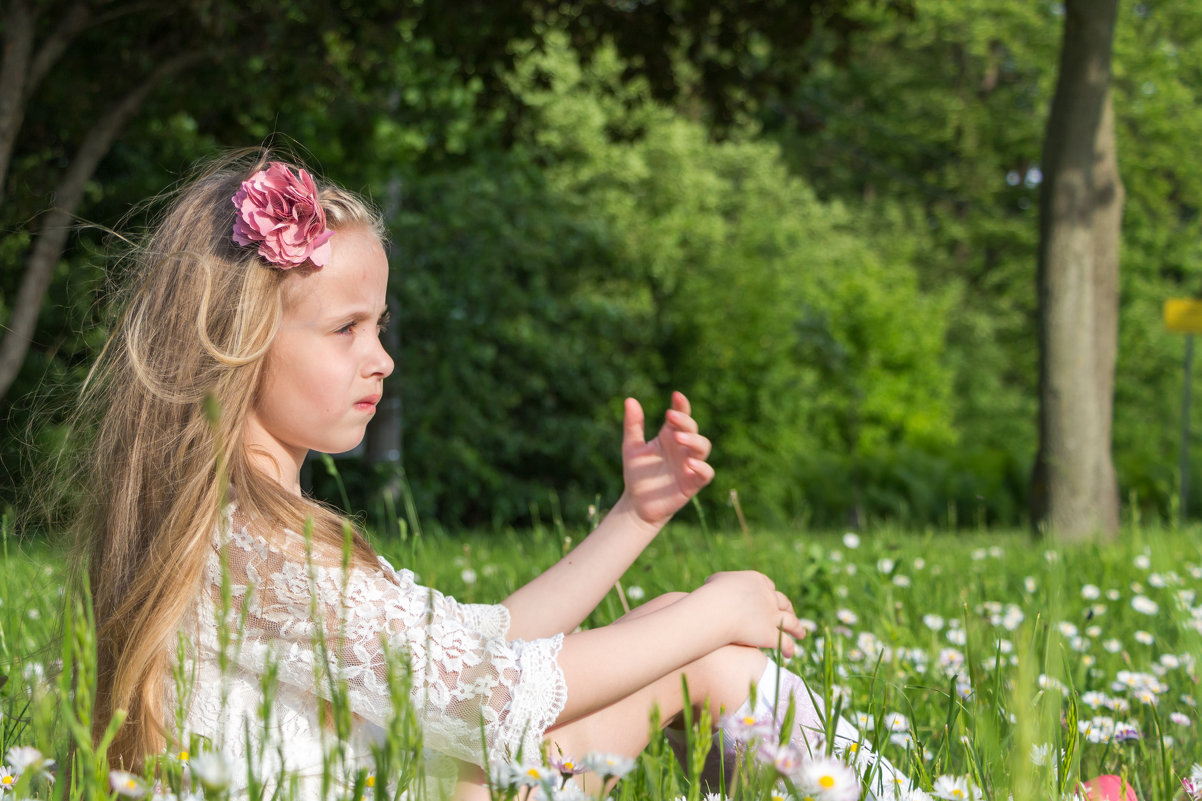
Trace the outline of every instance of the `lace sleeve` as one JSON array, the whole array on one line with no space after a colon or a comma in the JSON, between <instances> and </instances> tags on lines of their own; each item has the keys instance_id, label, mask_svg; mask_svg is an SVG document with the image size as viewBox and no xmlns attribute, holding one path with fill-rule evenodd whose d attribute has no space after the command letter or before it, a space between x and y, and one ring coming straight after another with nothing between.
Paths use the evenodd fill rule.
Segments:
<instances>
[{"instance_id":1,"label":"lace sleeve","mask_svg":"<svg viewBox=\"0 0 1202 801\"><path fill-rule=\"evenodd\" d=\"M346 683L353 713L383 727L392 711L386 655L389 650L404 653L411 669L411 701L420 712L426 747L466 761L482 765L481 721L489 761L509 761L538 752L542 736L565 706L566 686L556 658L562 643L562 635L547 639L507 641L508 611L504 606L464 605L416 583L410 570L395 571L382 559L378 570L353 568L344 576L339 555L319 553L306 565L302 538L288 531L282 543L269 543L246 526L235 527L228 540L225 569L232 595L228 620L235 624L245 600L246 617L238 660L245 667L259 671L271 655L278 661L280 681L314 690L314 703L328 691L315 683L319 635L324 638L329 669ZM209 576L214 599L220 598L221 572L220 559Z\"/></svg>"}]
</instances>

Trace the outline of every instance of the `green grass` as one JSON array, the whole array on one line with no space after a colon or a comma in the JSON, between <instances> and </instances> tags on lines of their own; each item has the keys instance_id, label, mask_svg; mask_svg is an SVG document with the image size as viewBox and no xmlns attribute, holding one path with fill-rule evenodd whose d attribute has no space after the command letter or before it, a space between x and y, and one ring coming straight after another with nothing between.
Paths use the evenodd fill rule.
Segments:
<instances>
[{"instance_id":1,"label":"green grass","mask_svg":"<svg viewBox=\"0 0 1202 801\"><path fill-rule=\"evenodd\" d=\"M808 679L817 695L831 694L846 715L872 722L868 740L930 791L938 777L967 776L990 799L1058 798L1081 778L1107 772L1123 775L1144 801L1184 799L1180 778L1188 776L1198 748L1197 688L1202 642L1202 530L1130 527L1113 546L1052 547L1018 532L916 533L885 529L860 534L858 548L847 547L842 535L787 531L715 531L675 524L659 536L585 625L602 625L623 614L622 594L633 603L666 591L692 589L714 571L751 567L769 574L815 628L791 666ZM61 560L49 546L7 542L0 573L0 671L9 677L0 692L0 755L15 745L34 745L63 762L70 733L68 708L86 716L68 683L37 684L61 656L87 659L87 636L78 634L76 654L51 642L60 611ZM585 532L558 524L526 530L449 535L431 526L419 536L402 524L400 536L374 543L395 565L413 568L421 581L467 602L495 602L554 562ZM616 799L658 799L698 793L659 739L612 792ZM53 791L73 798L111 795L98 772L96 782ZM774 776L744 788L744 798L771 796ZM1113 722L1130 724L1137 736L1110 735ZM170 786L184 793L183 770L168 771ZM404 741L391 743L398 755L414 747L411 730ZM26 792L48 798L49 785L34 782ZM1041 765L1031 758L1035 747L1047 748ZM376 788L402 789L382 780Z\"/></svg>"}]
</instances>

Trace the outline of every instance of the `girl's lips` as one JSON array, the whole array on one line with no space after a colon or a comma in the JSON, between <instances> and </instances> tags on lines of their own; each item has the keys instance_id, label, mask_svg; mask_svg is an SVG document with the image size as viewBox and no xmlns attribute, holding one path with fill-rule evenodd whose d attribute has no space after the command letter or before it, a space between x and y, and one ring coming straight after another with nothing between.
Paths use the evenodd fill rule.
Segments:
<instances>
[{"instance_id":1,"label":"girl's lips","mask_svg":"<svg viewBox=\"0 0 1202 801\"><path fill-rule=\"evenodd\" d=\"M368 410L374 410L381 397L380 393L362 399L354 404L356 409L365 411Z\"/></svg>"}]
</instances>

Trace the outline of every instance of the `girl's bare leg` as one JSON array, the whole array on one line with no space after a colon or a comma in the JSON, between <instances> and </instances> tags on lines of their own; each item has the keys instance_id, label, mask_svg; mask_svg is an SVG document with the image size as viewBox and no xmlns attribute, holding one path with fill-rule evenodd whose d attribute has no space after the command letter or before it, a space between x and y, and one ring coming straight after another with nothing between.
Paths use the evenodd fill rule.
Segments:
<instances>
[{"instance_id":1,"label":"girl's bare leg","mask_svg":"<svg viewBox=\"0 0 1202 801\"><path fill-rule=\"evenodd\" d=\"M663 722L676 717L683 709L682 677L687 679L690 697L697 709L707 700L716 719L721 709L734 710L747 699L750 685L763 673L767 658L759 649L743 646L731 645L720 648L680 669L672 672L630 695L596 711L548 730L545 740L552 757L564 756L578 759L589 753L603 753L634 757L641 753L650 741L650 722L653 709L658 709ZM489 798L482 773L462 772L454 797L463 801L478 801ZM670 593L651 600L611 624L617 625L663 608L685 597L686 593ZM598 778L586 775L581 783L587 791L597 787ZM615 659L613 669L621 670L621 659Z\"/></svg>"}]
</instances>

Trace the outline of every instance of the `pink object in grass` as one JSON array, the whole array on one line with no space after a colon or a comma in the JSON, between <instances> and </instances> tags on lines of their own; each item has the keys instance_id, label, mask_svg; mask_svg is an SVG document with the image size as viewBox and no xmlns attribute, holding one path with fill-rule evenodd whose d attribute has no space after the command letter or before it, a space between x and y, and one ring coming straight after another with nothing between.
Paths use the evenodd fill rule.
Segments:
<instances>
[{"instance_id":1,"label":"pink object in grass","mask_svg":"<svg viewBox=\"0 0 1202 801\"><path fill-rule=\"evenodd\" d=\"M322 267L329 261L331 248L328 242L334 233L326 229L326 217L318 200L315 183L303 168L297 176L284 164L274 161L242 183L232 200L237 212L232 238L240 246L259 243L258 253L265 260L285 270L309 261L316 267Z\"/></svg>"},{"instance_id":2,"label":"pink object in grass","mask_svg":"<svg viewBox=\"0 0 1202 801\"><path fill-rule=\"evenodd\" d=\"M1111 774L1103 774L1083 783L1078 790L1078 797L1085 801L1140 801L1130 784L1125 784L1119 776ZM1124 788L1126 794L1120 794Z\"/></svg>"}]
</instances>

